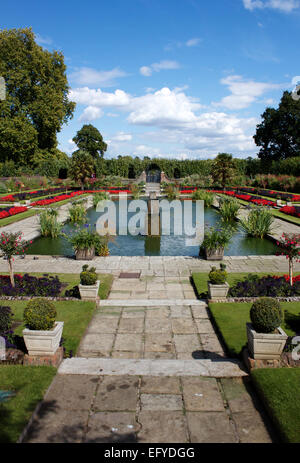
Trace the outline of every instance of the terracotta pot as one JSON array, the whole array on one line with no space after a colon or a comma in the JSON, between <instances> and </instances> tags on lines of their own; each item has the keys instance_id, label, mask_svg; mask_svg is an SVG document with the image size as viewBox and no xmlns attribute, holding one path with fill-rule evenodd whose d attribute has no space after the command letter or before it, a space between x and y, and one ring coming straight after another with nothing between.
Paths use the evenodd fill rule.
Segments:
<instances>
[{"instance_id":1,"label":"terracotta pot","mask_svg":"<svg viewBox=\"0 0 300 463\"><path fill-rule=\"evenodd\" d=\"M95 248L92 248L88 249L80 249L75 252L76 260L93 260L93 259L95 256Z\"/></svg>"}]
</instances>

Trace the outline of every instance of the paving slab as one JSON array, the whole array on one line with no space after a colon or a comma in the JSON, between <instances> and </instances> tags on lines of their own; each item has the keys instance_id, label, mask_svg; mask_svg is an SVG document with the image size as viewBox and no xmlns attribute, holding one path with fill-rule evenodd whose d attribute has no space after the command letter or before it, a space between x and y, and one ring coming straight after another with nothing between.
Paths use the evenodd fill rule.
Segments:
<instances>
[{"instance_id":1,"label":"paving slab","mask_svg":"<svg viewBox=\"0 0 300 463\"><path fill-rule=\"evenodd\" d=\"M224 411L224 405L218 386L217 382L215 378L199 378L187 377L182 379L183 394L185 407L187 411Z\"/></svg>"},{"instance_id":2,"label":"paving slab","mask_svg":"<svg viewBox=\"0 0 300 463\"><path fill-rule=\"evenodd\" d=\"M225 411L221 412L187 412L187 419L190 435L191 443L238 443L238 437L235 432L234 425L230 421L229 417Z\"/></svg>"},{"instance_id":3,"label":"paving slab","mask_svg":"<svg viewBox=\"0 0 300 463\"><path fill-rule=\"evenodd\" d=\"M146 410L157 411L164 410L168 411L175 410L183 410L183 404L181 395L163 394L144 394L142 393L140 398L141 410Z\"/></svg>"},{"instance_id":4,"label":"paving slab","mask_svg":"<svg viewBox=\"0 0 300 463\"><path fill-rule=\"evenodd\" d=\"M138 433L138 442L143 443L188 443L188 437L185 417L182 411L152 411L144 410L139 413L138 419L142 429Z\"/></svg>"},{"instance_id":5,"label":"paving slab","mask_svg":"<svg viewBox=\"0 0 300 463\"><path fill-rule=\"evenodd\" d=\"M135 443L137 442L136 434L140 427L135 418L135 413L123 412L96 412L91 415L89 420L88 429L84 441L86 443L112 443L116 444Z\"/></svg>"},{"instance_id":6,"label":"paving slab","mask_svg":"<svg viewBox=\"0 0 300 463\"><path fill-rule=\"evenodd\" d=\"M134 376L121 376L115 377L109 376L105 376L100 383L95 396L93 404L93 409L96 411L135 411L138 397L139 378Z\"/></svg>"}]
</instances>

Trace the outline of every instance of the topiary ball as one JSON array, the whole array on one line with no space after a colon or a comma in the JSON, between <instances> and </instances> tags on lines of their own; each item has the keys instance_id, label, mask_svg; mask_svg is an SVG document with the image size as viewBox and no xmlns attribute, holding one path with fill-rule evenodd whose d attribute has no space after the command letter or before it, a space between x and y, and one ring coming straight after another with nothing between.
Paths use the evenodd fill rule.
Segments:
<instances>
[{"instance_id":1,"label":"topiary ball","mask_svg":"<svg viewBox=\"0 0 300 463\"><path fill-rule=\"evenodd\" d=\"M24 322L27 328L31 330L50 330L53 328L57 314L54 304L50 301L44 299L38 298L40 299L33 299L29 302L24 311Z\"/></svg>"},{"instance_id":2,"label":"topiary ball","mask_svg":"<svg viewBox=\"0 0 300 463\"><path fill-rule=\"evenodd\" d=\"M253 304L250 311L250 316L253 327L258 333L270 333L280 326L284 319L284 315L280 305L276 299L264 297L259 299L255 302Z\"/></svg>"}]
</instances>

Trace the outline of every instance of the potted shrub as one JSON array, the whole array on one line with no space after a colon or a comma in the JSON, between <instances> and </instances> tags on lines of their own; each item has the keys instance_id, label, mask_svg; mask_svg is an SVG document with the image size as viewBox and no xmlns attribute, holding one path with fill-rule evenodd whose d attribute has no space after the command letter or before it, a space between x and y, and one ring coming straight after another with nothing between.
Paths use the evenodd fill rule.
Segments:
<instances>
[{"instance_id":1,"label":"potted shrub","mask_svg":"<svg viewBox=\"0 0 300 463\"><path fill-rule=\"evenodd\" d=\"M24 341L29 354L33 356L43 356L54 355L59 347L63 329L64 322L55 321L57 314L54 304L46 299L39 298L37 299L33 299L29 302L24 311L24 323L26 327L23 332Z\"/></svg>"},{"instance_id":2,"label":"potted shrub","mask_svg":"<svg viewBox=\"0 0 300 463\"><path fill-rule=\"evenodd\" d=\"M226 267L224 264L220 264L220 270L213 266L209 274L208 289L209 299L213 300L226 298L229 290L229 285L226 281L227 277Z\"/></svg>"},{"instance_id":3,"label":"potted shrub","mask_svg":"<svg viewBox=\"0 0 300 463\"><path fill-rule=\"evenodd\" d=\"M212 227L205 231L204 239L199 252L203 251L207 260L223 260L225 247L229 244L233 232L231 227L225 225L220 228L216 228Z\"/></svg>"},{"instance_id":4,"label":"potted shrub","mask_svg":"<svg viewBox=\"0 0 300 463\"><path fill-rule=\"evenodd\" d=\"M84 265L80 274L80 282L79 287L80 295L82 300L93 301L97 300L100 283L100 280L97 280L97 275L95 267L88 268L88 265Z\"/></svg>"},{"instance_id":5,"label":"potted shrub","mask_svg":"<svg viewBox=\"0 0 300 463\"><path fill-rule=\"evenodd\" d=\"M279 359L283 350L288 337L287 335L280 326L284 318L283 312L279 303L276 299L270 298L261 298L252 304L250 312L251 323L247 323L248 348L251 356L255 359Z\"/></svg>"},{"instance_id":6,"label":"potted shrub","mask_svg":"<svg viewBox=\"0 0 300 463\"><path fill-rule=\"evenodd\" d=\"M63 233L63 236L68 239L74 248L75 254L77 260L92 260L95 256L95 247L98 243L100 238L96 230L91 229L90 225L86 225L82 228L78 227L76 232L73 235L69 236Z\"/></svg>"}]
</instances>

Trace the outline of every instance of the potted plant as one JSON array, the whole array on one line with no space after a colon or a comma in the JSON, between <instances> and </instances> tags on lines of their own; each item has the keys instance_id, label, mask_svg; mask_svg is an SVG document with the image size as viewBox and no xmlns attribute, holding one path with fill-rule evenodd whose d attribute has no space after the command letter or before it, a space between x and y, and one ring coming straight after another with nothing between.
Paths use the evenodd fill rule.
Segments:
<instances>
[{"instance_id":1,"label":"potted plant","mask_svg":"<svg viewBox=\"0 0 300 463\"><path fill-rule=\"evenodd\" d=\"M80 282L79 287L80 295L82 300L91 301L95 301L97 298L100 284L100 280L97 280L97 275L95 267L88 268L88 265L84 265L80 274Z\"/></svg>"},{"instance_id":2,"label":"potted plant","mask_svg":"<svg viewBox=\"0 0 300 463\"><path fill-rule=\"evenodd\" d=\"M75 251L75 255L77 260L92 260L95 256L95 247L98 243L100 238L96 230L91 229L90 225L85 225L83 228L77 227L77 231L73 234L69 236L63 233L61 234L69 240L72 245Z\"/></svg>"},{"instance_id":3,"label":"potted plant","mask_svg":"<svg viewBox=\"0 0 300 463\"><path fill-rule=\"evenodd\" d=\"M233 232L231 227L225 225L220 228L216 228L212 227L205 231L204 238L200 251L204 251L205 256L207 260L223 260L225 247L229 244Z\"/></svg>"},{"instance_id":4,"label":"potted plant","mask_svg":"<svg viewBox=\"0 0 300 463\"><path fill-rule=\"evenodd\" d=\"M37 299L33 299L29 302L24 311L24 322L26 327L23 332L24 341L29 354L33 356L43 356L54 355L59 347L63 329L64 322L55 321L57 314L54 304L46 299L39 298Z\"/></svg>"},{"instance_id":5,"label":"potted plant","mask_svg":"<svg viewBox=\"0 0 300 463\"><path fill-rule=\"evenodd\" d=\"M248 347L250 355L255 359L279 359L283 350L288 337L287 335L280 326L284 318L283 312L279 303L276 299L264 297L259 299L253 303L250 312L251 323L247 323L247 327Z\"/></svg>"},{"instance_id":6,"label":"potted plant","mask_svg":"<svg viewBox=\"0 0 300 463\"><path fill-rule=\"evenodd\" d=\"M226 298L229 290L229 285L226 281L227 278L226 265L220 263L220 270L213 266L209 274L208 289L209 299L211 300L222 299Z\"/></svg>"}]
</instances>

